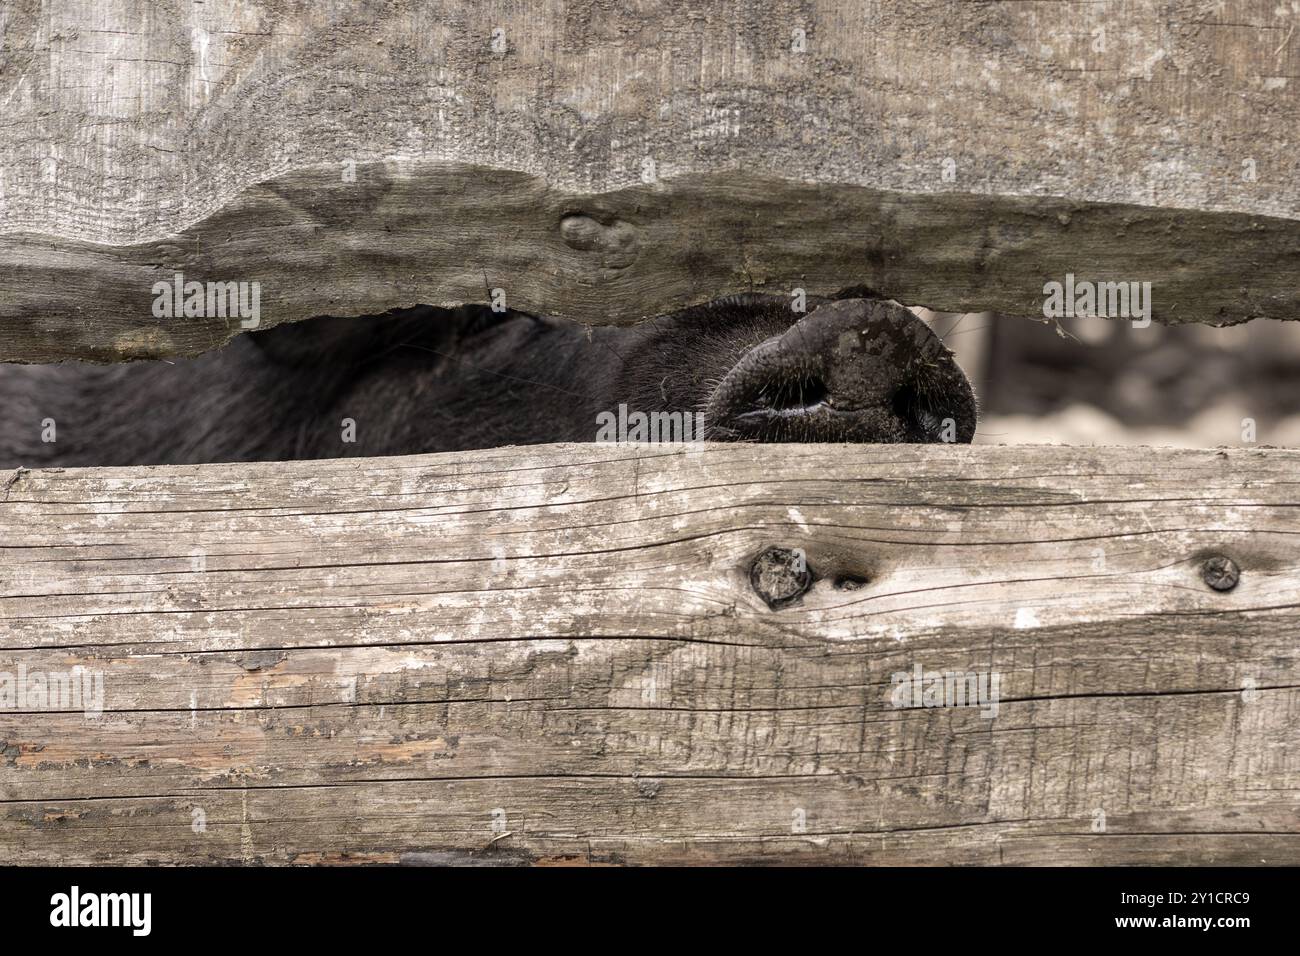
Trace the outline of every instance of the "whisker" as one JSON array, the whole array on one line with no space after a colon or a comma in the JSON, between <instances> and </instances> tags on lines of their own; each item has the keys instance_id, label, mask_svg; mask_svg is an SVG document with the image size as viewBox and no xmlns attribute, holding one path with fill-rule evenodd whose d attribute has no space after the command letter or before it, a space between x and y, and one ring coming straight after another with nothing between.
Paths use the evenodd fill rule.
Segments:
<instances>
[{"instance_id":1,"label":"whisker","mask_svg":"<svg viewBox=\"0 0 1300 956\"><path fill-rule=\"evenodd\" d=\"M940 339L945 339L954 332L971 313L962 313L944 333L940 335Z\"/></svg>"},{"instance_id":2,"label":"whisker","mask_svg":"<svg viewBox=\"0 0 1300 956\"><path fill-rule=\"evenodd\" d=\"M983 326L976 328L963 330L962 332L954 333L948 337L954 337L959 335L982 331L993 327L991 323L990 325Z\"/></svg>"}]
</instances>

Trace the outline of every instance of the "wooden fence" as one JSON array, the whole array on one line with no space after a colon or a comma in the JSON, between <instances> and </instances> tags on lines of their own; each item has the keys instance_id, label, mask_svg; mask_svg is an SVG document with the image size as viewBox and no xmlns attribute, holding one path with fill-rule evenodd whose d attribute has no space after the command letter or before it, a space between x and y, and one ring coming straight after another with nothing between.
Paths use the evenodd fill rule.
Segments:
<instances>
[{"instance_id":1,"label":"wooden fence","mask_svg":"<svg viewBox=\"0 0 1300 956\"><path fill-rule=\"evenodd\" d=\"M401 459L10 473L0 499L0 693L0 857L8 862L629 864L679 862L882 863L1300 863L1300 760L1295 717L1300 704L1300 452L1272 449L1194 451L1057 447L609 445L526 447ZM956 674L973 695L961 701L933 675Z\"/></svg>"},{"instance_id":2,"label":"wooden fence","mask_svg":"<svg viewBox=\"0 0 1300 956\"><path fill-rule=\"evenodd\" d=\"M0 862L927 863L1300 863L1300 560L1300 451L1240 449L588 445L541 447L386 460L8 473L0 485ZM59 5L13 0L0 13L0 361L123 360L198 354L240 332L237 317L154 315L156 282L257 283L261 324L489 299L591 323L623 323L738 291L822 294L860 284L910 305L1042 317L1045 282L1151 282L1151 315L1161 323L1300 319L1300 187L1293 136L1300 123L1300 43L1292 8L1275 0L981 3L731 0L625 5L446 0L289 5L275 0L125 0Z\"/></svg>"}]
</instances>

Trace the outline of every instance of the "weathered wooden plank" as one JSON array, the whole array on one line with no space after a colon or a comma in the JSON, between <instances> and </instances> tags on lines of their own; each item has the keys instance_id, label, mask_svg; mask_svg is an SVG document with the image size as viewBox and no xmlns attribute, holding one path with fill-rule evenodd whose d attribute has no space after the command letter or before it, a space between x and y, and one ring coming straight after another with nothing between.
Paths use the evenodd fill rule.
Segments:
<instances>
[{"instance_id":1,"label":"weathered wooden plank","mask_svg":"<svg viewBox=\"0 0 1300 956\"><path fill-rule=\"evenodd\" d=\"M103 675L103 714L68 706L0 706L0 859L9 862L449 862L1294 863L1300 860L1296 710L1300 695L1297 451L868 446L595 446L538 447L399 459L11 473L0 501L0 675L64 673L78 666ZM894 707L894 676L916 668L1000 675L997 716L969 707ZM749 565L772 545L803 549L816 580L800 601L774 612L751 588ZM1241 580L1227 592L1207 587L1201 566L1218 553L1236 561Z\"/></svg>"},{"instance_id":2,"label":"weathered wooden plank","mask_svg":"<svg viewBox=\"0 0 1300 956\"><path fill-rule=\"evenodd\" d=\"M195 353L225 342L242 328L238 315L155 317L155 282L170 288L179 272L186 281L258 283L261 327L317 316L375 314L396 306L490 301L496 288L511 307L598 323L624 323L740 291L831 293L861 283L907 303L955 311L989 308L1012 314L1043 315L1045 283L1075 274L1090 281L1151 282L1151 314L1157 321L1229 324L1255 317L1300 318L1300 221L1251 215L1081 204L1061 199L898 194L858 187L815 185L718 173L591 196L549 188L538 178L498 170L389 163L358 167L356 182L343 182L336 167L297 171L251 190L216 215L166 239L123 248L30 236L0 237L0 357L29 361L142 358Z\"/></svg>"},{"instance_id":3,"label":"weathered wooden plank","mask_svg":"<svg viewBox=\"0 0 1300 956\"><path fill-rule=\"evenodd\" d=\"M1207 5L1196 0L948 3L720 0L603 10L552 0L522 12L513 2L290 5L277 0L114 0L92 5L9 4L0 16L0 94L7 134L0 145L0 360L27 361L190 354L227 340L239 323L214 319L159 320L150 313L152 284L181 271L190 281L261 282L266 325L324 313L363 314L403 305L485 301L496 287L517 307L598 322L625 322L746 289L829 291L862 282L904 302L944 310L1040 314L1046 281L1150 281L1156 317L1167 322L1296 318L1300 253L1300 179L1292 135L1299 126L1297 11L1273 0Z\"/></svg>"},{"instance_id":4,"label":"weathered wooden plank","mask_svg":"<svg viewBox=\"0 0 1300 956\"><path fill-rule=\"evenodd\" d=\"M756 176L924 193L955 191L1230 211L1296 218L1300 205L1294 137L1300 125L1300 41L1294 4L1272 0L1125 0L993 0L986 2L855 0L662 0L615 6L548 0L523 7L507 0L302 4L273 0L105 0L90 5L14 0L0 14L0 92L6 135L0 140L1 230L126 244L167 237L221 209L244 189L297 167L406 158L518 169L569 192L599 193L641 182L647 158L661 179L741 169Z\"/></svg>"}]
</instances>

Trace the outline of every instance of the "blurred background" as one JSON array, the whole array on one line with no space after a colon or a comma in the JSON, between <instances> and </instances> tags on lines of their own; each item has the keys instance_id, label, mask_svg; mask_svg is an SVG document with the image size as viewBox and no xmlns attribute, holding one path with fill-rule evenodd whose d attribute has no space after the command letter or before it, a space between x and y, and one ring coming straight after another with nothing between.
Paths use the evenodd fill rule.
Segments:
<instances>
[{"instance_id":1,"label":"blurred background","mask_svg":"<svg viewBox=\"0 0 1300 956\"><path fill-rule=\"evenodd\" d=\"M975 444L1139 444L1196 447L1267 445L1300 446L1300 322L1258 320L1224 329L1192 324L1167 328L1154 321L1145 329L1134 329L1129 321L1098 318L1036 320L985 313L951 314L914 309L948 344L975 387L982 409Z\"/></svg>"}]
</instances>

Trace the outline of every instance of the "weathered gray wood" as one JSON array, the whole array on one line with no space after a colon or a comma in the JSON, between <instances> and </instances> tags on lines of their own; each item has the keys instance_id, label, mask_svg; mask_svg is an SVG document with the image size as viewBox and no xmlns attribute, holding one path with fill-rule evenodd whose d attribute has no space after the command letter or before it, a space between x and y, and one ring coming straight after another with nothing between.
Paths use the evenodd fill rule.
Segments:
<instances>
[{"instance_id":1,"label":"weathered gray wood","mask_svg":"<svg viewBox=\"0 0 1300 956\"><path fill-rule=\"evenodd\" d=\"M1300 749L1294 716L1300 701L1300 451L868 446L603 446L543 447L385 460L10 473L0 494L0 673L66 671L77 664L104 674L105 713L0 709L0 862L445 862L1300 863ZM928 668L1002 674L999 715L968 708L893 708L891 674ZM768 545L803 548L818 580L798 604L771 612L750 587L748 565ZM1201 578L1202 559L1222 552L1242 568L1235 590L1212 591ZM836 589L840 575L867 578L858 589Z\"/></svg>"},{"instance_id":2,"label":"weathered gray wood","mask_svg":"<svg viewBox=\"0 0 1300 956\"><path fill-rule=\"evenodd\" d=\"M508 0L293 3L282 0L120 0L60 5L14 0L0 14L0 168L5 196L0 229L118 243L164 238L220 210L245 188L297 167L400 156L517 169L570 192L599 193L640 182L644 159L653 159L660 179L732 169L760 176L925 193L959 191L1257 213L1295 218L1300 212L1295 135L1300 126L1300 13L1280 0L1195 0L919 2L880 0L663 0L613 7L551 0L522 7Z\"/></svg>"},{"instance_id":3,"label":"weathered gray wood","mask_svg":"<svg viewBox=\"0 0 1300 956\"><path fill-rule=\"evenodd\" d=\"M1300 257L1300 185L1296 157L1300 13L1274 0L1217 5L1191 1L942 3L722 0L598 10L555 0L522 12L512 3L287 4L281 0L113 0L60 8L26 1L7 5L0 22L0 360L113 359L192 353L226 340L235 323L158 321L149 312L151 283L180 269L190 280L263 282L267 325L327 312L354 314L410 304L485 301L488 288L503 288L511 305L598 322L623 322L748 288L825 292L856 283L934 310L1040 314L1043 284L1071 273L1092 280L1149 281L1160 320L1232 323L1259 316L1295 319Z\"/></svg>"},{"instance_id":4,"label":"weathered gray wood","mask_svg":"<svg viewBox=\"0 0 1300 956\"><path fill-rule=\"evenodd\" d=\"M983 308L1042 317L1044 283L1075 273L1095 281L1151 281L1153 314L1158 321L1230 324L1256 316L1300 319L1300 221L1239 214L1089 205L1053 199L958 195L906 196L858 187L811 185L722 173L586 196L549 188L538 178L498 170L379 164L357 168L356 182L344 181L336 168L299 171L254 189L211 218L165 240L122 248L31 237L0 237L0 357L30 361L143 358L195 353L224 342L241 328L239 318L155 318L153 286L182 273L186 280L259 282L261 327L323 314L362 315L400 306L489 301L499 288L509 306L596 323L624 323L739 291L830 293L861 282L905 302L958 311Z\"/></svg>"}]
</instances>

